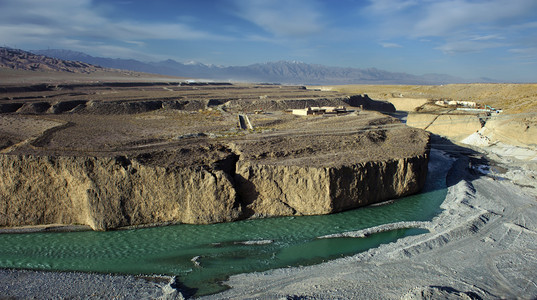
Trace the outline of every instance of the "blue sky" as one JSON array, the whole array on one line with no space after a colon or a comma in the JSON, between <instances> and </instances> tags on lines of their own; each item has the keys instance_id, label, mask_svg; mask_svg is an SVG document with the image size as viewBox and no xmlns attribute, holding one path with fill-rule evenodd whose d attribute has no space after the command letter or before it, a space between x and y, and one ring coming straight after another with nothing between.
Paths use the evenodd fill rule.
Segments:
<instances>
[{"instance_id":1,"label":"blue sky","mask_svg":"<svg viewBox=\"0 0 537 300\"><path fill-rule=\"evenodd\" d=\"M219 1L199 0L185 1L141 0L0 0L0 41L6 46L28 50L33 49L61 48L84 52L96 56L156 61L170 58L182 62L190 61L229 66L283 60L293 60L332 66L365 68L372 67L394 72L405 72L413 74L440 73L469 78L489 77L503 81L537 82L537 0L362 0L223 0Z\"/></svg>"}]
</instances>

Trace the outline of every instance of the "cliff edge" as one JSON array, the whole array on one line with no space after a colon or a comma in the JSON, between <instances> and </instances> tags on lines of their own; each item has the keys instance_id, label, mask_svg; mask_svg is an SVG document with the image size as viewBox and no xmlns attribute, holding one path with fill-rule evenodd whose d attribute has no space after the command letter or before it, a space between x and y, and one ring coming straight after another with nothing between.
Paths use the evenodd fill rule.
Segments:
<instances>
[{"instance_id":1,"label":"cliff edge","mask_svg":"<svg viewBox=\"0 0 537 300\"><path fill-rule=\"evenodd\" d=\"M53 224L85 224L96 230L107 230L127 226L175 223L204 224L263 217L327 214L350 209L416 193L423 187L427 171L429 138L426 132L404 126L397 119L372 111L355 110L343 115L297 116L278 111L249 114L255 130L239 130L236 126L236 114L223 104L219 107L190 111L166 107L139 113L90 114L75 110L54 115L34 113L9 113L0 115L0 124L18 128L1 132L7 141L0 151L0 226L15 226ZM323 97L323 104L331 101ZM285 107L291 103L286 98ZM336 97L334 103L342 101Z\"/></svg>"}]
</instances>

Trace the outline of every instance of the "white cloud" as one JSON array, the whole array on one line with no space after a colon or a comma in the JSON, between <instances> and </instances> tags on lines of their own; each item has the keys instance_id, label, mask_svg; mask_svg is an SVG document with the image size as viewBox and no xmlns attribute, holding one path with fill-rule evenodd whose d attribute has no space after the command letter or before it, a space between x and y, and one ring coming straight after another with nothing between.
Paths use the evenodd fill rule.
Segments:
<instances>
[{"instance_id":1,"label":"white cloud","mask_svg":"<svg viewBox=\"0 0 537 300\"><path fill-rule=\"evenodd\" d=\"M65 39L82 40L89 42L97 40L114 43L127 43L133 45L144 46L144 40L198 40L205 39L212 40L224 38L180 23L143 23L120 21L105 17L101 12L107 8L93 6L93 1L87 0L2 0L0 12L0 39L11 44L32 43L52 43L56 44Z\"/></svg>"},{"instance_id":2,"label":"white cloud","mask_svg":"<svg viewBox=\"0 0 537 300\"><path fill-rule=\"evenodd\" d=\"M512 53L517 56L516 57L517 59L524 60L530 60L534 62L534 64L536 59L537 61L537 47L533 47L529 48L513 48L508 51Z\"/></svg>"},{"instance_id":3,"label":"white cloud","mask_svg":"<svg viewBox=\"0 0 537 300\"><path fill-rule=\"evenodd\" d=\"M118 46L104 44L102 45L97 45L93 46L92 49L105 57L121 58L130 57L138 59L145 61L149 61L154 59L154 56L149 56L142 52L136 50L135 48ZM80 50L83 51L83 47L79 47ZM87 47L87 45L84 46Z\"/></svg>"},{"instance_id":4,"label":"white cloud","mask_svg":"<svg viewBox=\"0 0 537 300\"><path fill-rule=\"evenodd\" d=\"M495 48L506 46L505 44L494 42L484 42L472 40L461 40L451 41L447 42L441 46L434 48L440 50L445 53L451 55L461 53L477 53L482 51L486 49Z\"/></svg>"},{"instance_id":5,"label":"white cloud","mask_svg":"<svg viewBox=\"0 0 537 300\"><path fill-rule=\"evenodd\" d=\"M302 37L312 35L321 32L323 28L320 13L313 8L317 5L314 1L298 0L293 1L283 0L234 0L237 7L237 15L242 18L262 28L266 31L276 36L285 37Z\"/></svg>"},{"instance_id":6,"label":"white cloud","mask_svg":"<svg viewBox=\"0 0 537 300\"><path fill-rule=\"evenodd\" d=\"M146 46L146 43L145 42L130 40L126 40L123 42L134 45L141 47Z\"/></svg>"},{"instance_id":7,"label":"white cloud","mask_svg":"<svg viewBox=\"0 0 537 300\"><path fill-rule=\"evenodd\" d=\"M216 39L221 40L226 38L211 34L207 32L195 29L187 25L182 24L156 23L148 24L144 23L124 22L120 22L118 23L107 23L107 29L106 36L112 37L118 39L128 39L130 40L135 39L142 40L147 39L176 40L194 40L207 39L214 40Z\"/></svg>"},{"instance_id":8,"label":"white cloud","mask_svg":"<svg viewBox=\"0 0 537 300\"><path fill-rule=\"evenodd\" d=\"M537 10L537 1L533 0L406 0L399 1L394 0L370 0L370 5L363 9L367 14L371 14L372 20L376 20L384 30L383 34L395 36L404 36L417 38L428 37L447 37L463 32L467 34L478 30L485 30L492 31L505 29L506 26L519 26L536 27L536 22L525 22L527 18L534 18Z\"/></svg>"},{"instance_id":9,"label":"white cloud","mask_svg":"<svg viewBox=\"0 0 537 300\"><path fill-rule=\"evenodd\" d=\"M497 34L489 34L487 35L476 35L470 38L471 40L476 41L480 41L497 40L502 40L506 39L502 36Z\"/></svg>"},{"instance_id":10,"label":"white cloud","mask_svg":"<svg viewBox=\"0 0 537 300\"><path fill-rule=\"evenodd\" d=\"M536 40L532 32L537 26L535 19L537 12L537 1L532 0L393 0L370 0L370 5L364 9L365 15L379 24L376 28L378 36L382 39L406 38L412 40L421 40L426 39L439 46L435 48L447 54L468 53L475 53L498 47L529 48Z\"/></svg>"},{"instance_id":11,"label":"white cloud","mask_svg":"<svg viewBox=\"0 0 537 300\"><path fill-rule=\"evenodd\" d=\"M54 0L46 1L24 0L4 0L0 12L0 23L3 24L27 26L31 25L52 28L59 30L66 31L73 26L80 27L95 26L108 22L91 9L91 2L87 0Z\"/></svg>"},{"instance_id":12,"label":"white cloud","mask_svg":"<svg viewBox=\"0 0 537 300\"><path fill-rule=\"evenodd\" d=\"M443 0L434 2L424 3L425 5L422 18L418 19L412 31L414 36L441 36L450 35L454 32L461 31L467 31L483 27L495 27L502 26L503 22L507 21L516 22L518 18L531 15L537 8L537 2L533 0L499 0L479 1L457 0Z\"/></svg>"},{"instance_id":13,"label":"white cloud","mask_svg":"<svg viewBox=\"0 0 537 300\"><path fill-rule=\"evenodd\" d=\"M518 30L536 29L537 27L537 21L532 21L534 22L527 22L520 24L516 24L511 26L511 29Z\"/></svg>"},{"instance_id":14,"label":"white cloud","mask_svg":"<svg viewBox=\"0 0 537 300\"><path fill-rule=\"evenodd\" d=\"M509 51L514 53L521 54L528 54L537 55L537 48L527 48L523 49L510 49Z\"/></svg>"},{"instance_id":15,"label":"white cloud","mask_svg":"<svg viewBox=\"0 0 537 300\"><path fill-rule=\"evenodd\" d=\"M390 14L398 12L415 6L419 4L418 0L374 0L368 8L369 11L376 14Z\"/></svg>"},{"instance_id":16,"label":"white cloud","mask_svg":"<svg viewBox=\"0 0 537 300\"><path fill-rule=\"evenodd\" d=\"M392 43L384 42L385 43L380 43L381 46L385 48L402 48L402 46L396 43Z\"/></svg>"}]
</instances>

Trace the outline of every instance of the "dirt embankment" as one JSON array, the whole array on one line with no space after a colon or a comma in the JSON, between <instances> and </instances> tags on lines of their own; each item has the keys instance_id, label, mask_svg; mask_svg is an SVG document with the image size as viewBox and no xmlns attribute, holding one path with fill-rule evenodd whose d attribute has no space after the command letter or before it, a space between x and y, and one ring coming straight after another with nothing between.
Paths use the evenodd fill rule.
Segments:
<instances>
[{"instance_id":1,"label":"dirt embankment","mask_svg":"<svg viewBox=\"0 0 537 300\"><path fill-rule=\"evenodd\" d=\"M423 129L435 134L447 137L452 140L456 141L460 141L475 132L481 129L483 125L479 116L471 114L446 114L442 113L438 114L432 113L416 113L407 115L407 125L413 127Z\"/></svg>"},{"instance_id":2,"label":"dirt embankment","mask_svg":"<svg viewBox=\"0 0 537 300\"><path fill-rule=\"evenodd\" d=\"M95 105L108 105L107 114L99 114L80 104L60 113L18 111L0 115L3 124L36 129L26 132L18 132L13 128L0 133L11 141L3 146L0 162L0 207L2 226L13 226L47 224L86 224L99 231L124 226L174 222L201 224L268 216L324 214L345 210L418 192L424 184L428 159L428 136L425 132L403 126L396 119L374 112L357 110L348 103L365 107L391 107L386 103L372 101L365 96L341 97L336 94L319 94L292 87L195 86L170 88L167 84L163 86L146 86L137 93L132 86L117 88L111 100L94 101ZM301 117L285 113L276 109L298 108L306 103L343 104L358 111L344 115ZM161 105L150 109L143 108L147 101L132 99L132 94L146 98L152 94L146 89L170 94L163 87L172 89L174 96L189 102L206 103L196 111ZM255 128L251 131L237 130L237 111L266 107L275 110L250 116ZM83 101L75 95L60 95L61 103ZM141 111L125 111L124 107L142 107ZM121 92L125 98L119 99Z\"/></svg>"},{"instance_id":3,"label":"dirt embankment","mask_svg":"<svg viewBox=\"0 0 537 300\"><path fill-rule=\"evenodd\" d=\"M420 98L433 99L437 100L442 99L466 101L472 101L483 104L502 109L508 113L522 113L537 112L537 84L491 84L478 83L474 84L463 84L429 85L425 86L415 85L352 85L330 86L331 90L346 94L352 94L367 93L372 99L409 98ZM317 89L320 87L313 87L312 88Z\"/></svg>"},{"instance_id":4,"label":"dirt embankment","mask_svg":"<svg viewBox=\"0 0 537 300\"><path fill-rule=\"evenodd\" d=\"M497 142L526 147L535 147L537 143L537 84L450 84L437 86L385 85L348 85L324 87L312 87L310 88L337 91L343 94L366 93L374 99L384 99L394 104L397 110L409 112L406 124L419 128L425 129L433 133L445 136L459 142L469 135L481 130L492 143ZM432 102L439 100L469 101L503 110L501 114L489 114L454 111L443 107L436 107L427 103L427 99Z\"/></svg>"}]
</instances>

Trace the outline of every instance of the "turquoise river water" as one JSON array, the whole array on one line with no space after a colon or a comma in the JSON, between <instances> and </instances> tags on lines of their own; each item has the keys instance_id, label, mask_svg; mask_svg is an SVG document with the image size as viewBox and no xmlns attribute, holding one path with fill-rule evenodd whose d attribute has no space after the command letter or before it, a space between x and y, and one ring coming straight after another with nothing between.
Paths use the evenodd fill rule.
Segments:
<instances>
[{"instance_id":1,"label":"turquoise river water","mask_svg":"<svg viewBox=\"0 0 537 300\"><path fill-rule=\"evenodd\" d=\"M428 221L440 212L440 206L446 195L445 177L450 164L441 154L432 152L426 185L422 193L397 200L387 204L362 208L331 215L260 219L209 225L182 225L103 232L84 231L80 232L9 234L0 234L0 268L15 268L41 270L81 271L107 273L176 275L184 286L197 290L196 296L218 292L226 288L219 283L229 275L292 266L313 264L336 258L355 254L405 236L425 233L424 229L400 229L373 234L363 238L317 238L326 235L359 230L384 224L403 221Z\"/></svg>"}]
</instances>

